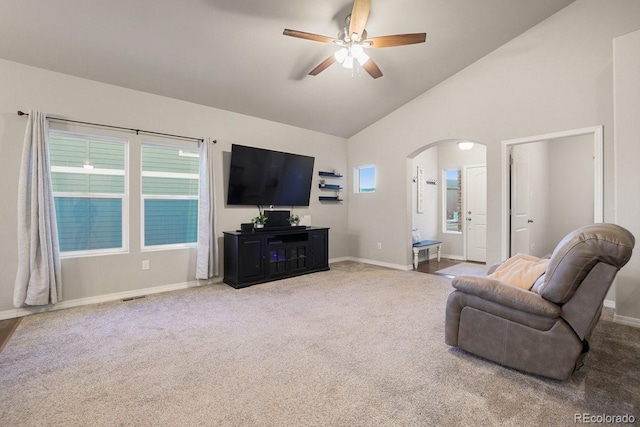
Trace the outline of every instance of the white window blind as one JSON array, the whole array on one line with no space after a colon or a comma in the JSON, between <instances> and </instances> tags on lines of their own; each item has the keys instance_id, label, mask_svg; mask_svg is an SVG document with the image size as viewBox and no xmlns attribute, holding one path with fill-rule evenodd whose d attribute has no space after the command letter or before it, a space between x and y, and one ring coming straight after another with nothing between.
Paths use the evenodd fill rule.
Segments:
<instances>
[{"instance_id":1,"label":"white window blind","mask_svg":"<svg viewBox=\"0 0 640 427\"><path fill-rule=\"evenodd\" d=\"M128 141L123 139L109 138L101 136L49 130L49 149L61 255L68 256L123 252L128 250L127 219L128 194L127 187L127 161Z\"/></svg>"},{"instance_id":2,"label":"white window blind","mask_svg":"<svg viewBox=\"0 0 640 427\"><path fill-rule=\"evenodd\" d=\"M142 143L142 169L141 173L142 189L142 235L143 249L154 249L171 247L193 246L197 241L198 219L199 159L198 150L177 146L163 145L152 143Z\"/></svg>"}]
</instances>

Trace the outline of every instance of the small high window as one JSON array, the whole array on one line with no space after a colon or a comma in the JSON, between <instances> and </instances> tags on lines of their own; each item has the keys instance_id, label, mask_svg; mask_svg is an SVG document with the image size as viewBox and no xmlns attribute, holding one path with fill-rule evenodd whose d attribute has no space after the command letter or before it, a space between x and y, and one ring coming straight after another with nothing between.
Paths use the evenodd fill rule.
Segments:
<instances>
[{"instance_id":1,"label":"small high window","mask_svg":"<svg viewBox=\"0 0 640 427\"><path fill-rule=\"evenodd\" d=\"M376 186L376 168L372 165L367 166L356 167L354 170L354 193L370 193L375 192Z\"/></svg>"}]
</instances>

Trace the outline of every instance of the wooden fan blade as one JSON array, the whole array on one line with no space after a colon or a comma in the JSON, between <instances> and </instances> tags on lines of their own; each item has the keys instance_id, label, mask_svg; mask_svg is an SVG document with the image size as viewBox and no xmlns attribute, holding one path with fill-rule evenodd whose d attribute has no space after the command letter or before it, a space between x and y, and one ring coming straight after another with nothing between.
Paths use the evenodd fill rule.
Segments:
<instances>
[{"instance_id":1,"label":"wooden fan blade","mask_svg":"<svg viewBox=\"0 0 640 427\"><path fill-rule=\"evenodd\" d=\"M369 44L369 47L374 48L381 48L422 43L424 43L426 39L426 33L416 33L412 34L404 34L375 37L367 39L362 43L365 45Z\"/></svg>"},{"instance_id":2,"label":"wooden fan blade","mask_svg":"<svg viewBox=\"0 0 640 427\"><path fill-rule=\"evenodd\" d=\"M288 29L283 30L283 35L304 39L309 40L327 43L339 42L339 40L331 37L300 31Z\"/></svg>"},{"instance_id":3,"label":"wooden fan blade","mask_svg":"<svg viewBox=\"0 0 640 427\"><path fill-rule=\"evenodd\" d=\"M331 55L323 61L317 66L312 70L309 73L309 75L315 76L326 69L334 63L336 62L334 55Z\"/></svg>"},{"instance_id":4,"label":"wooden fan blade","mask_svg":"<svg viewBox=\"0 0 640 427\"><path fill-rule=\"evenodd\" d=\"M377 65L372 58L369 58L362 67L375 79L379 78L379 77L383 76L383 74Z\"/></svg>"},{"instance_id":5,"label":"wooden fan blade","mask_svg":"<svg viewBox=\"0 0 640 427\"><path fill-rule=\"evenodd\" d=\"M349 30L349 37L353 37L354 33L358 35L355 41L359 41L363 34L369 16L371 0L354 0L350 21Z\"/></svg>"}]
</instances>

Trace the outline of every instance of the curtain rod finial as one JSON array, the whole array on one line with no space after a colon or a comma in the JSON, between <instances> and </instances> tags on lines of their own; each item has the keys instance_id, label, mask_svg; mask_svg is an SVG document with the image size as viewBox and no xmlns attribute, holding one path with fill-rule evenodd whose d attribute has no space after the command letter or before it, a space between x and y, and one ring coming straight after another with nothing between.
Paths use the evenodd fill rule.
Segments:
<instances>
[{"instance_id":1,"label":"curtain rod finial","mask_svg":"<svg viewBox=\"0 0 640 427\"><path fill-rule=\"evenodd\" d=\"M18 116L28 115L29 114L22 112L24 111L18 110L17 113Z\"/></svg>"}]
</instances>

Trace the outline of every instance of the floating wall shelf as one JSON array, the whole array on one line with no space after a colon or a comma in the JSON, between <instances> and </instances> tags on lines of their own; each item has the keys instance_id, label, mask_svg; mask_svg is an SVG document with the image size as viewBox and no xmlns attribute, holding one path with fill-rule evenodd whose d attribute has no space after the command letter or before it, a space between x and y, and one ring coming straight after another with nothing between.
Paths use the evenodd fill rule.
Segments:
<instances>
[{"instance_id":1,"label":"floating wall shelf","mask_svg":"<svg viewBox=\"0 0 640 427\"><path fill-rule=\"evenodd\" d=\"M320 171L319 174L319 176L323 177L332 178L342 178L342 175L334 173L335 172L326 172Z\"/></svg>"},{"instance_id":2,"label":"floating wall shelf","mask_svg":"<svg viewBox=\"0 0 640 427\"><path fill-rule=\"evenodd\" d=\"M335 191L335 196L319 196L319 201L324 202L342 202L339 192L342 190L342 186L338 184L331 184L323 183L319 185L320 190L328 191ZM324 179L339 179L343 177L340 174L333 172L320 171L319 176Z\"/></svg>"}]
</instances>

